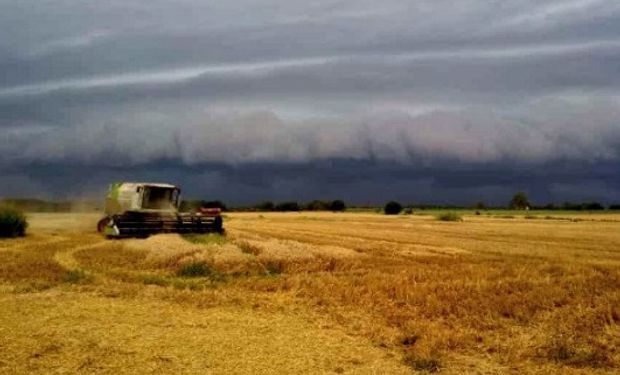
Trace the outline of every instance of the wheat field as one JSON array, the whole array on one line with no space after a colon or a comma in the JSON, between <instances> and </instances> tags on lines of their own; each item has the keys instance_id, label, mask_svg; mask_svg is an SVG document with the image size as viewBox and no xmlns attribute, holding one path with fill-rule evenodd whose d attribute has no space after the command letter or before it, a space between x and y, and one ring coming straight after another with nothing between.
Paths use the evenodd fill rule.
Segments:
<instances>
[{"instance_id":1,"label":"wheat field","mask_svg":"<svg viewBox=\"0 0 620 375\"><path fill-rule=\"evenodd\" d=\"M398 374L438 372L444 374L613 374L620 371L620 215L558 212L551 215L477 215L465 212L463 222L441 222L432 215L387 216L374 213L231 213L225 218L226 236L157 235L146 239L106 240L94 232L97 214L29 214L30 230L26 238L0 240L0 373L70 374L77 373L120 374L166 373L175 374L273 374L290 373L333 374Z\"/></svg>"}]
</instances>

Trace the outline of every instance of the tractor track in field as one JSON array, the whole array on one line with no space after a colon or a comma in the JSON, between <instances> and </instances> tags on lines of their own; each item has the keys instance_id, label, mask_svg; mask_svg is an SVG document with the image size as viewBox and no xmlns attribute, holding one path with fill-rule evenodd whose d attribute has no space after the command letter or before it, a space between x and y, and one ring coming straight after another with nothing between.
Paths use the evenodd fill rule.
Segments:
<instances>
[{"instance_id":1,"label":"tractor track in field","mask_svg":"<svg viewBox=\"0 0 620 375\"><path fill-rule=\"evenodd\" d=\"M105 246L107 243L104 239L94 243L72 247L68 249L63 251L59 251L54 254L54 260L60 265L64 268L68 270L79 268L80 266L79 262L74 258L74 254L78 252L83 250L96 248Z\"/></svg>"},{"instance_id":2,"label":"tractor track in field","mask_svg":"<svg viewBox=\"0 0 620 375\"><path fill-rule=\"evenodd\" d=\"M386 244L394 248L399 248L398 253L405 253L415 255L430 255L441 256L471 253L468 250L454 246L449 247L445 246L439 246L417 241L407 241L392 239L388 240L366 235L346 233L329 233L321 232L319 236L316 230L311 230L295 228L287 228L285 232L279 233L273 227L268 230L260 230L249 228L235 228L235 230L241 233L247 233L257 235L263 238L276 238L282 240L290 240L290 234L294 234L295 241L317 246L329 245L335 242L339 243L346 239L350 240L349 244L347 248L364 253L370 252L368 248L368 243L381 244ZM390 251L382 250L385 255L393 255L394 251ZM371 249L376 255L381 251L377 248ZM409 249L402 250L402 246L409 247Z\"/></svg>"},{"instance_id":3,"label":"tractor track in field","mask_svg":"<svg viewBox=\"0 0 620 375\"><path fill-rule=\"evenodd\" d=\"M28 249L37 246L43 245L48 246L51 244L56 244L68 240L68 237L64 236L55 236L50 239L45 239L45 241L35 242L34 243L26 241L20 244L10 244L10 246L4 246L0 245L0 252L5 251L12 251Z\"/></svg>"}]
</instances>

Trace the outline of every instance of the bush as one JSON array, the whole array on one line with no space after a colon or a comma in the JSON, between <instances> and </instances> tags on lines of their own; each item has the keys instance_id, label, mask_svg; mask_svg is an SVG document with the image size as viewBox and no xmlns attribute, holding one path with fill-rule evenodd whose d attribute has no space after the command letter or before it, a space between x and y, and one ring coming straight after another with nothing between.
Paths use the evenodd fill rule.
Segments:
<instances>
[{"instance_id":1,"label":"bush","mask_svg":"<svg viewBox=\"0 0 620 375\"><path fill-rule=\"evenodd\" d=\"M259 211L273 211L275 208L275 206L273 202L271 201L263 201L255 206L255 209Z\"/></svg>"},{"instance_id":2,"label":"bush","mask_svg":"<svg viewBox=\"0 0 620 375\"><path fill-rule=\"evenodd\" d=\"M288 212L295 211L300 211L299 203L295 202L283 202L276 205L275 208L276 211Z\"/></svg>"},{"instance_id":3,"label":"bush","mask_svg":"<svg viewBox=\"0 0 620 375\"><path fill-rule=\"evenodd\" d=\"M386 215L398 215L402 210L402 205L399 203L395 201L391 201L385 204L384 211Z\"/></svg>"},{"instance_id":4,"label":"bush","mask_svg":"<svg viewBox=\"0 0 620 375\"><path fill-rule=\"evenodd\" d=\"M330 203L330 210L334 212L341 212L346 210L346 206L343 200L335 200Z\"/></svg>"},{"instance_id":5,"label":"bush","mask_svg":"<svg viewBox=\"0 0 620 375\"><path fill-rule=\"evenodd\" d=\"M8 207L0 208L0 237L13 237L24 236L28 225L25 215L18 210Z\"/></svg>"},{"instance_id":6,"label":"bush","mask_svg":"<svg viewBox=\"0 0 620 375\"><path fill-rule=\"evenodd\" d=\"M584 210L604 210L605 208L603 205L598 202L587 202L583 203Z\"/></svg>"},{"instance_id":7,"label":"bush","mask_svg":"<svg viewBox=\"0 0 620 375\"><path fill-rule=\"evenodd\" d=\"M316 200L314 200L306 205L306 210L311 211L324 211L328 210L330 203L326 201Z\"/></svg>"},{"instance_id":8,"label":"bush","mask_svg":"<svg viewBox=\"0 0 620 375\"><path fill-rule=\"evenodd\" d=\"M579 211L586 210L603 210L605 207L601 204L597 202L589 202L577 203L565 202L562 207L563 209L568 210L575 210Z\"/></svg>"},{"instance_id":9,"label":"bush","mask_svg":"<svg viewBox=\"0 0 620 375\"><path fill-rule=\"evenodd\" d=\"M445 213L440 213L436 218L441 221L445 221L458 222L463 221L461 215L455 212L443 212Z\"/></svg>"}]
</instances>

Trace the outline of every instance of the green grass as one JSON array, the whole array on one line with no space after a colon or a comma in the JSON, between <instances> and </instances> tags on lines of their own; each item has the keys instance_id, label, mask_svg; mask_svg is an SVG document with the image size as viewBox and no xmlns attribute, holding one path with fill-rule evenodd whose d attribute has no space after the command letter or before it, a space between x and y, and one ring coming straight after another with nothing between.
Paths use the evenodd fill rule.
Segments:
<instances>
[{"instance_id":1,"label":"green grass","mask_svg":"<svg viewBox=\"0 0 620 375\"><path fill-rule=\"evenodd\" d=\"M197 244L214 244L219 245L224 244L228 241L225 235L214 233L209 233L207 234L186 234L182 236L186 241Z\"/></svg>"},{"instance_id":2,"label":"green grass","mask_svg":"<svg viewBox=\"0 0 620 375\"><path fill-rule=\"evenodd\" d=\"M463 221L462 215L456 212L450 211L448 212L444 212L437 215L436 218L437 220L444 221L458 222Z\"/></svg>"},{"instance_id":3,"label":"green grass","mask_svg":"<svg viewBox=\"0 0 620 375\"><path fill-rule=\"evenodd\" d=\"M206 263L202 262L194 262L183 265L176 271L177 276L186 277L207 277L212 275L215 273Z\"/></svg>"},{"instance_id":4,"label":"green grass","mask_svg":"<svg viewBox=\"0 0 620 375\"><path fill-rule=\"evenodd\" d=\"M78 268L76 269L68 270L63 279L63 281L68 282L66 283L76 284L83 283L89 281L91 277L83 270Z\"/></svg>"}]
</instances>

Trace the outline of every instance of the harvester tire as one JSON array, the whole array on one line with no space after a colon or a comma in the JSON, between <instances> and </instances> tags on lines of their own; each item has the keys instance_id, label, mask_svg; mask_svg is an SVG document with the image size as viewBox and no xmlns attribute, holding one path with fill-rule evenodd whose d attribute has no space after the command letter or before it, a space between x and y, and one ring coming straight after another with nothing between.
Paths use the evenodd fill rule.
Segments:
<instances>
[{"instance_id":1,"label":"harvester tire","mask_svg":"<svg viewBox=\"0 0 620 375\"><path fill-rule=\"evenodd\" d=\"M216 232L222 235L224 234L223 222L223 218L221 216L217 216L215 219L214 223Z\"/></svg>"},{"instance_id":2,"label":"harvester tire","mask_svg":"<svg viewBox=\"0 0 620 375\"><path fill-rule=\"evenodd\" d=\"M105 227L109 224L110 220L108 217L101 219L97 224L97 229L99 233L103 233L105 231Z\"/></svg>"}]
</instances>

